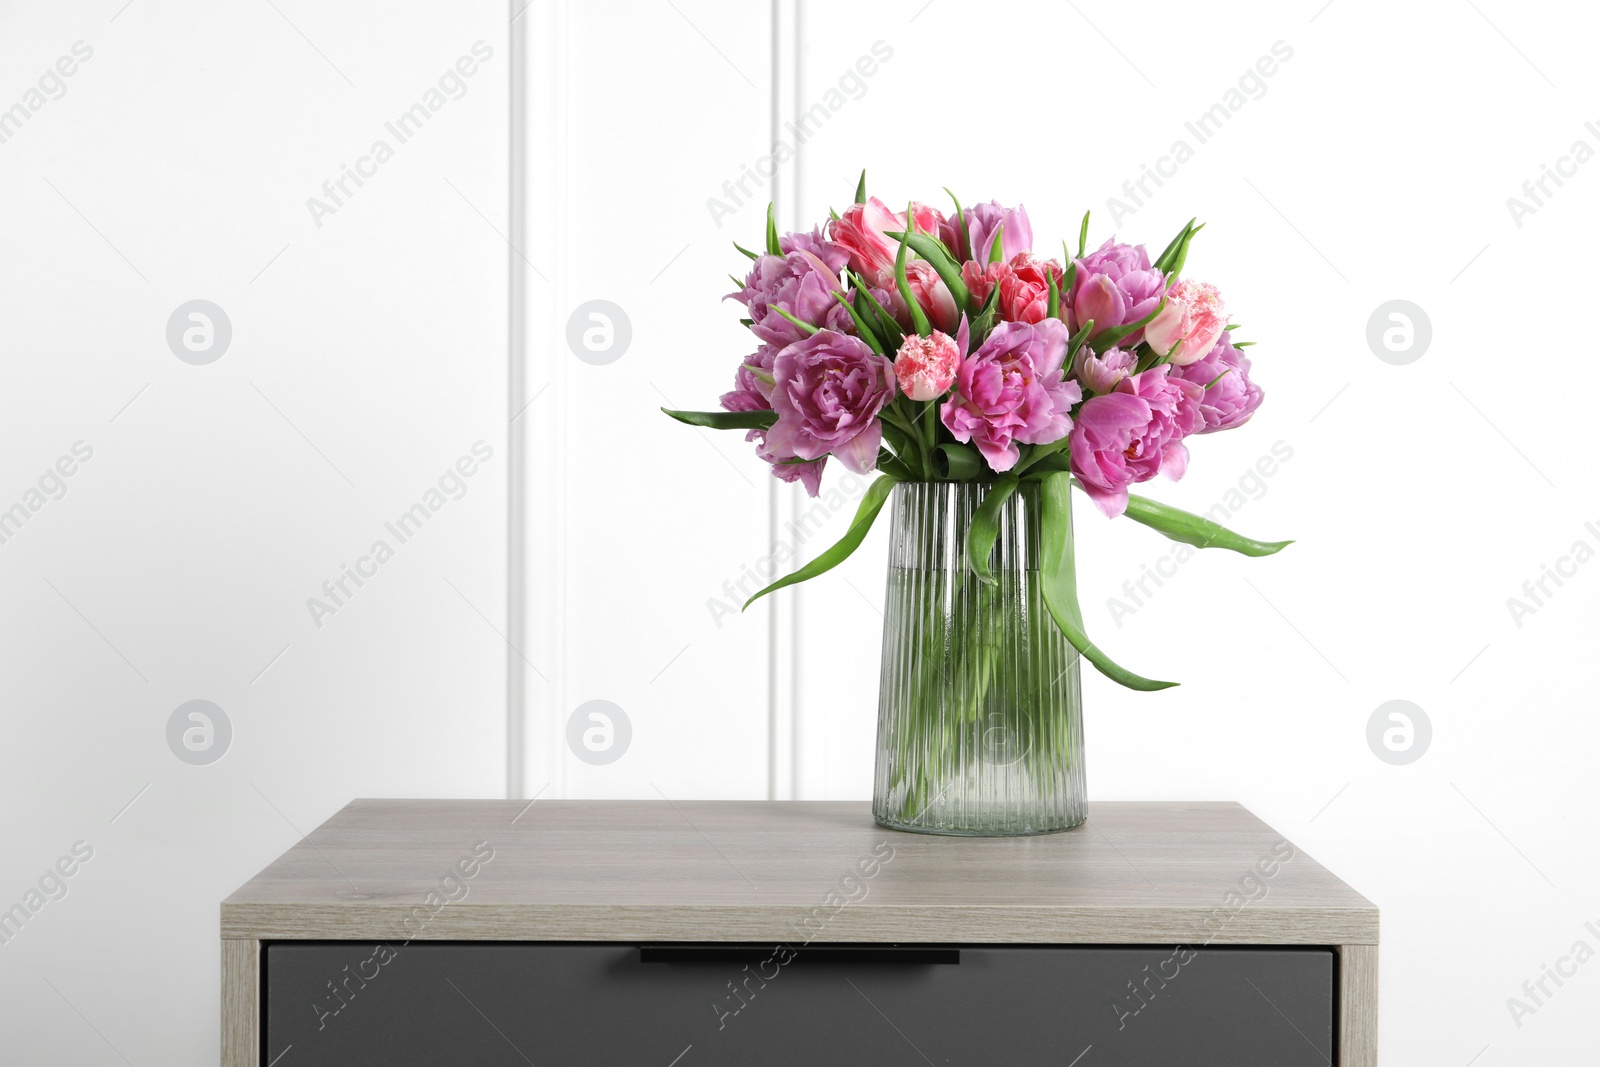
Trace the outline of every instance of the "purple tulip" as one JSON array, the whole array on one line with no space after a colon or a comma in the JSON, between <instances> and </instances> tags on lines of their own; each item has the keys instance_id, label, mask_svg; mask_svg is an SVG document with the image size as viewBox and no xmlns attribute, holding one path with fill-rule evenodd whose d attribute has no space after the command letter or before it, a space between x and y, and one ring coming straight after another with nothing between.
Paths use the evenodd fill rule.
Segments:
<instances>
[{"instance_id":1,"label":"purple tulip","mask_svg":"<svg viewBox=\"0 0 1600 1067\"><path fill-rule=\"evenodd\" d=\"M756 352L742 361L735 373L735 389L721 396L720 404L726 411L753 411L770 409L771 379L771 370L776 350L769 345L761 345Z\"/></svg>"},{"instance_id":2,"label":"purple tulip","mask_svg":"<svg viewBox=\"0 0 1600 1067\"><path fill-rule=\"evenodd\" d=\"M806 331L772 310L776 307L810 325L839 330L853 329L853 320L833 294L843 292L838 273L849 259L847 251L815 234L790 234L779 240L783 255L761 255L752 264L743 289L728 296L743 303L749 311L752 332L765 343L781 347L806 337Z\"/></svg>"},{"instance_id":3,"label":"purple tulip","mask_svg":"<svg viewBox=\"0 0 1600 1067\"><path fill-rule=\"evenodd\" d=\"M1160 366L1120 381L1112 392L1090 398L1079 410L1070 441L1071 469L1096 506L1110 518L1126 510L1129 485L1149 480L1161 472L1176 481L1185 472L1189 455L1181 440L1203 426L1200 408L1203 387L1169 374L1169 366Z\"/></svg>"},{"instance_id":4,"label":"purple tulip","mask_svg":"<svg viewBox=\"0 0 1600 1067\"><path fill-rule=\"evenodd\" d=\"M1085 388L1094 393L1107 393L1132 372L1137 362L1136 354L1131 348L1123 349L1114 348L1098 355L1087 345L1083 345L1074 359L1073 374Z\"/></svg>"},{"instance_id":5,"label":"purple tulip","mask_svg":"<svg viewBox=\"0 0 1600 1067\"><path fill-rule=\"evenodd\" d=\"M895 383L892 362L855 337L832 329L825 329L782 348L774 358L771 403L779 418L766 432L765 445L776 455L814 461L833 453L849 470L864 474L875 468L882 436L877 414L894 397Z\"/></svg>"},{"instance_id":6,"label":"purple tulip","mask_svg":"<svg viewBox=\"0 0 1600 1067\"><path fill-rule=\"evenodd\" d=\"M1025 209L1020 203L1015 209L1004 208L992 199L988 204L976 204L964 209L963 213L967 224L967 257L980 263L988 263L996 232L1001 231L1002 262L1010 263L1017 254L1032 252L1033 231Z\"/></svg>"},{"instance_id":7,"label":"purple tulip","mask_svg":"<svg viewBox=\"0 0 1600 1067\"><path fill-rule=\"evenodd\" d=\"M940 409L942 421L959 442L973 442L995 472L1007 471L1021 459L1016 443L1046 444L1060 440L1072 429L1071 409L1083 396L1078 382L1062 378L1068 336L1066 324L1053 318L1034 324L1019 322L998 325L976 352L962 360L950 397Z\"/></svg>"},{"instance_id":8,"label":"purple tulip","mask_svg":"<svg viewBox=\"0 0 1600 1067\"><path fill-rule=\"evenodd\" d=\"M1198 404L1204 426L1197 433L1209 433L1234 428L1248 421L1265 398L1263 390L1250 380L1251 362L1240 350L1229 343L1228 334L1224 332L1213 348L1201 359L1186 366L1174 368L1172 374L1199 386L1205 391Z\"/></svg>"},{"instance_id":9,"label":"purple tulip","mask_svg":"<svg viewBox=\"0 0 1600 1067\"><path fill-rule=\"evenodd\" d=\"M747 433L746 440L755 442L757 456L772 465L772 472L779 480L789 483L801 481L810 497L819 496L821 476L826 463L826 456L811 462L794 462L799 457L774 451L768 440L769 430L753 429Z\"/></svg>"},{"instance_id":10,"label":"purple tulip","mask_svg":"<svg viewBox=\"0 0 1600 1067\"><path fill-rule=\"evenodd\" d=\"M1075 332L1090 320L1094 321L1096 335L1107 329L1138 321L1155 311L1159 305L1165 288L1162 272L1152 269L1145 247L1115 243L1113 238L1088 256L1079 259L1070 302L1072 328ZM1142 339L1143 330L1137 330L1120 342L1130 348Z\"/></svg>"}]
</instances>

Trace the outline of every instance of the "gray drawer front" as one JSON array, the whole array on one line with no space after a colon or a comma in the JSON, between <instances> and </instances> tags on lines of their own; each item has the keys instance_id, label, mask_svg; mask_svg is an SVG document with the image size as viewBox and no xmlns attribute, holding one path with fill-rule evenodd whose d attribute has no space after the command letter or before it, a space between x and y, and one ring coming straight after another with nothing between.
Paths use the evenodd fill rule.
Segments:
<instances>
[{"instance_id":1,"label":"gray drawer front","mask_svg":"<svg viewBox=\"0 0 1600 1067\"><path fill-rule=\"evenodd\" d=\"M809 950L787 961L770 947L732 952L725 946L678 946L666 951L629 944L513 943L423 943L388 946L347 942L276 942L265 947L265 1063L285 1053L279 1067L402 1067L459 1063L670 1067L870 1065L1011 1067L1324 1067L1333 1061L1335 953L1319 948L1206 948L1185 956L1171 948L1111 947L960 946L956 952Z\"/></svg>"}]
</instances>

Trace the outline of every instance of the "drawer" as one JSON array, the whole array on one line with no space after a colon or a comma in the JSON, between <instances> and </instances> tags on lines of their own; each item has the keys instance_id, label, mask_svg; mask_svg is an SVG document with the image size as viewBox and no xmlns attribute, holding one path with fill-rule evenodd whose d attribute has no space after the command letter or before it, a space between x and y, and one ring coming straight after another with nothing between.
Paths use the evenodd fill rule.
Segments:
<instances>
[{"instance_id":1,"label":"drawer","mask_svg":"<svg viewBox=\"0 0 1600 1067\"><path fill-rule=\"evenodd\" d=\"M1126 946L818 946L793 952L786 947L527 942L414 943L272 942L264 946L264 1064L293 1047L281 1067L402 1067L461 1063L673 1067L963 1064L981 1066L1120 1067L1324 1067L1334 1060L1335 954L1324 948L1211 947L1199 950Z\"/></svg>"}]
</instances>

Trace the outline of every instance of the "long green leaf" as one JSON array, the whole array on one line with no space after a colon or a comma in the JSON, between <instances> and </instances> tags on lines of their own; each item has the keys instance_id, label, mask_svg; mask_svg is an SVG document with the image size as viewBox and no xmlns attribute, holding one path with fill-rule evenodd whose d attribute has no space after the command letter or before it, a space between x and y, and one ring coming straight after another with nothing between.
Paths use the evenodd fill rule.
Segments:
<instances>
[{"instance_id":1,"label":"long green leaf","mask_svg":"<svg viewBox=\"0 0 1600 1067\"><path fill-rule=\"evenodd\" d=\"M689 425L715 429L763 429L775 424L778 414L770 409L753 411L685 411L661 408L664 413L681 422Z\"/></svg>"},{"instance_id":2,"label":"long green leaf","mask_svg":"<svg viewBox=\"0 0 1600 1067\"><path fill-rule=\"evenodd\" d=\"M867 343L876 354L883 355L884 349L881 342L866 320L846 295L836 291L833 296L846 308L855 324L858 336Z\"/></svg>"},{"instance_id":3,"label":"long green leaf","mask_svg":"<svg viewBox=\"0 0 1600 1067\"><path fill-rule=\"evenodd\" d=\"M906 272L906 263L908 248L907 239L909 235L902 233L894 266L894 274L897 287L902 298L908 306L915 333L924 337L931 335L932 328L925 312L917 301L910 287ZM912 213L912 207L908 205L908 219Z\"/></svg>"},{"instance_id":4,"label":"long green leaf","mask_svg":"<svg viewBox=\"0 0 1600 1067\"><path fill-rule=\"evenodd\" d=\"M849 529L838 542L800 569L760 590L744 604L745 609L767 593L808 580L828 571L847 559L862 542L888 499L897 479L884 473L867 490Z\"/></svg>"},{"instance_id":5,"label":"long green leaf","mask_svg":"<svg viewBox=\"0 0 1600 1067\"><path fill-rule=\"evenodd\" d=\"M1125 687L1142 691L1153 691L1172 687L1178 683L1148 679L1125 669L1113 661L1089 639L1085 631L1077 594L1071 511L1071 475L1063 472L1046 476L1041 483L1041 583L1046 606L1058 626L1071 644L1104 675Z\"/></svg>"},{"instance_id":6,"label":"long green leaf","mask_svg":"<svg viewBox=\"0 0 1600 1067\"><path fill-rule=\"evenodd\" d=\"M854 198L854 202L858 204L863 204L867 202L866 181L866 172L864 168L860 175Z\"/></svg>"},{"instance_id":7,"label":"long green leaf","mask_svg":"<svg viewBox=\"0 0 1600 1067\"><path fill-rule=\"evenodd\" d=\"M982 582L992 585L997 584L990 567L990 558L999 533L999 516L1002 505L1017 489L1019 482L1018 475L1008 473L1000 477L992 486L974 513L970 522L965 546L968 566Z\"/></svg>"},{"instance_id":8,"label":"long green leaf","mask_svg":"<svg viewBox=\"0 0 1600 1067\"><path fill-rule=\"evenodd\" d=\"M1117 342L1134 332L1147 326L1165 307L1168 298L1164 295L1154 310L1135 322L1104 330L1092 338L1091 345L1097 353L1102 353L1115 346Z\"/></svg>"},{"instance_id":9,"label":"long green leaf","mask_svg":"<svg viewBox=\"0 0 1600 1067\"><path fill-rule=\"evenodd\" d=\"M820 327L806 322L774 304L769 306L769 311L776 313L805 331L808 336L820 332Z\"/></svg>"},{"instance_id":10,"label":"long green leaf","mask_svg":"<svg viewBox=\"0 0 1600 1067\"><path fill-rule=\"evenodd\" d=\"M904 333L893 316L872 294L867 282L861 275L852 273L854 291L867 305L878 325L880 338L885 342L885 351L898 351L904 339Z\"/></svg>"},{"instance_id":11,"label":"long green leaf","mask_svg":"<svg viewBox=\"0 0 1600 1067\"><path fill-rule=\"evenodd\" d=\"M960 268L953 258L951 253L937 237L919 233L907 235L895 232L886 232L885 236L894 239L904 239L911 249L930 263L950 291L958 308L966 312L971 312L971 294L962 278Z\"/></svg>"},{"instance_id":12,"label":"long green leaf","mask_svg":"<svg viewBox=\"0 0 1600 1067\"><path fill-rule=\"evenodd\" d=\"M1150 499L1130 494L1125 516L1155 530L1173 540L1200 548L1222 548L1253 557L1271 556L1289 545L1294 541L1264 542L1242 536L1208 519Z\"/></svg>"},{"instance_id":13,"label":"long green leaf","mask_svg":"<svg viewBox=\"0 0 1600 1067\"><path fill-rule=\"evenodd\" d=\"M957 239L956 243L960 246L951 250L958 260L970 258L970 252L966 247L970 239L967 229L962 206L959 200L952 191L945 187L946 193L950 196L955 208L954 218L955 222L954 233Z\"/></svg>"}]
</instances>

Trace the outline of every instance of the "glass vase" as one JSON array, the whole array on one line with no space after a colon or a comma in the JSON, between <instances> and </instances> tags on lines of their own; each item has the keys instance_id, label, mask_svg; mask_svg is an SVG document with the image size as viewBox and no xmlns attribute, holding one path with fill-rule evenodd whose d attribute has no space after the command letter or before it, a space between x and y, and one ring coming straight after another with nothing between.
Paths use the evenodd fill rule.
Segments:
<instances>
[{"instance_id":1,"label":"glass vase","mask_svg":"<svg viewBox=\"0 0 1600 1067\"><path fill-rule=\"evenodd\" d=\"M966 541L970 523L989 486L974 483L906 482L894 487L881 672L874 814L880 825L902 830L949 835L1002 836L1050 833L1078 826L1086 814L1079 658L1045 607L1039 572L1040 504L1038 485L1024 484L1003 505L991 560L992 584L980 580L967 564Z\"/></svg>"}]
</instances>

